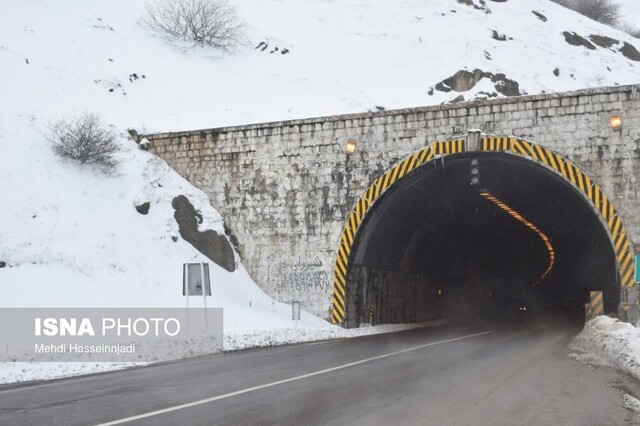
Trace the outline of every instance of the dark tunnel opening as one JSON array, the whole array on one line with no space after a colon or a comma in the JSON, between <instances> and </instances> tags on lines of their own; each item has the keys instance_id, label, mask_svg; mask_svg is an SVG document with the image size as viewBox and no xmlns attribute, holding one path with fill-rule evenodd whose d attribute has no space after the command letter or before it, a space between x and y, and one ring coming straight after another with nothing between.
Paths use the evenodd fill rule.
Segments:
<instances>
[{"instance_id":1,"label":"dark tunnel opening","mask_svg":"<svg viewBox=\"0 0 640 426\"><path fill-rule=\"evenodd\" d=\"M390 323L417 322L431 319L517 321L535 316L562 316L577 320L584 319L584 304L588 302L590 290L603 290L605 312L616 312L620 297L615 253L605 226L589 203L579 192L560 176L533 161L502 153L465 153L439 159L420 168L391 187L373 206L357 233L347 277L347 326L356 326L361 323ZM478 159L480 183L471 186L471 159ZM494 203L483 195L484 191L499 200ZM535 231L523 222L534 224ZM553 256L553 266L547 273ZM547 245L541 235L548 237Z\"/></svg>"}]
</instances>

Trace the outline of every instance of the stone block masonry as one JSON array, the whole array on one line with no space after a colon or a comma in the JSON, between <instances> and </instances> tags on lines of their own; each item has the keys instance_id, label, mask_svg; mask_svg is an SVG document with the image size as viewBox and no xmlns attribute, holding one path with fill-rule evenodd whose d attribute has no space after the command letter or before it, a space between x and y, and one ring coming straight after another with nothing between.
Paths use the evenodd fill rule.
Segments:
<instances>
[{"instance_id":1,"label":"stone block masonry","mask_svg":"<svg viewBox=\"0 0 640 426\"><path fill-rule=\"evenodd\" d=\"M619 211L635 248L640 241L640 85L590 89L570 92L507 98L395 110L180 132L144 135L150 142L149 150L162 158L181 175L208 194L214 207L222 214L230 234L236 239L244 264L255 281L271 296L283 302L301 301L303 308L329 320L335 256L341 232L355 201L374 179L402 158L435 141L462 137L471 129L481 129L483 133L526 138L561 154L585 171L603 190ZM608 121L612 115L622 115L623 125L620 130L612 130ZM345 145L350 138L357 142L357 151L349 157L345 152Z\"/></svg>"}]
</instances>

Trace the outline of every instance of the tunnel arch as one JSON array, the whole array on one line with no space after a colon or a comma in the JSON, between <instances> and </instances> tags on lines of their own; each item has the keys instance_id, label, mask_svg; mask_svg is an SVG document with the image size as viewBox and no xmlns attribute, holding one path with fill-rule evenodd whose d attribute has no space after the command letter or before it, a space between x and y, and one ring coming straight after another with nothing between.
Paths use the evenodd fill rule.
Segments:
<instances>
[{"instance_id":1,"label":"tunnel arch","mask_svg":"<svg viewBox=\"0 0 640 426\"><path fill-rule=\"evenodd\" d=\"M621 218L613 205L600 188L591 178L566 158L542 146L527 140L513 137L483 136L476 152L487 154L498 154L533 163L545 168L561 178L583 197L591 207L607 234L615 257L617 281L621 287L632 287L633 280L632 250ZM393 192L405 178L427 168L448 157L454 158L468 152L465 139L434 142L406 157L377 178L362 195L349 215L342 233L336 257L331 314L333 323L344 323L349 313L347 298L353 288L349 288L348 275L352 266L352 258L355 254L354 245L364 224L369 220L374 207L383 197Z\"/></svg>"}]
</instances>

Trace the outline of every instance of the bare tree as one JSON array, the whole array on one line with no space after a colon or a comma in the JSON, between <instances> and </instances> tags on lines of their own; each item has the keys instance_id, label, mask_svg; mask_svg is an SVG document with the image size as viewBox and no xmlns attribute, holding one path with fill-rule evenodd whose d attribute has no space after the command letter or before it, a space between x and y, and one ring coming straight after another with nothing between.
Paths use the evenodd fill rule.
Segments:
<instances>
[{"instance_id":1,"label":"bare tree","mask_svg":"<svg viewBox=\"0 0 640 426\"><path fill-rule=\"evenodd\" d=\"M627 25L622 25L620 29L632 36L632 37L640 39L640 28L632 26L633 25L625 24Z\"/></svg>"},{"instance_id":2,"label":"bare tree","mask_svg":"<svg viewBox=\"0 0 640 426\"><path fill-rule=\"evenodd\" d=\"M165 34L175 39L192 42L196 45L209 46L228 52L232 51L240 43L244 30L244 25L241 21L234 6L227 0L156 0L152 3L147 4L146 16L140 20L140 24L147 29Z\"/></svg>"},{"instance_id":3,"label":"bare tree","mask_svg":"<svg viewBox=\"0 0 640 426\"><path fill-rule=\"evenodd\" d=\"M551 0L555 3L567 8L572 8L569 6L572 0Z\"/></svg>"},{"instance_id":4,"label":"bare tree","mask_svg":"<svg viewBox=\"0 0 640 426\"><path fill-rule=\"evenodd\" d=\"M563 6L573 10L589 18L607 25L614 26L617 24L620 16L620 6L614 3L610 0L552 0L555 2Z\"/></svg>"},{"instance_id":5,"label":"bare tree","mask_svg":"<svg viewBox=\"0 0 640 426\"><path fill-rule=\"evenodd\" d=\"M84 113L77 117L61 119L51 129L48 139L55 153L61 157L73 159L81 164L97 164L107 173L112 172L117 164L114 156L119 150L115 133L103 125L97 115L92 113Z\"/></svg>"}]
</instances>

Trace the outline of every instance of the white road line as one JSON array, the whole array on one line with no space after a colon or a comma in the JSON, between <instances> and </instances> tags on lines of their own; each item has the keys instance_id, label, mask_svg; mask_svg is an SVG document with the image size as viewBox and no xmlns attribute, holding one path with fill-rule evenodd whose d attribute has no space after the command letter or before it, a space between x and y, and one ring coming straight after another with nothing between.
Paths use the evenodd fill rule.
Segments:
<instances>
[{"instance_id":1,"label":"white road line","mask_svg":"<svg viewBox=\"0 0 640 426\"><path fill-rule=\"evenodd\" d=\"M151 417L209 403L247 393L275 386L316 376L378 360L414 351L436 345L458 341L488 334L494 332L494 330L429 343L373 357L368 358L353 362L289 378L253 387L247 388L233 392L167 408L138 415L100 424L96 426L105 426L116 425Z\"/></svg>"},{"instance_id":2,"label":"white road line","mask_svg":"<svg viewBox=\"0 0 640 426\"><path fill-rule=\"evenodd\" d=\"M37 384L30 384L20 387L13 387L12 385L20 386L19 382L0 383L0 395L4 393L13 393L38 389L58 386L69 383L68 380L73 380L75 384L83 380L92 380L99 376L110 373L114 373L123 372L127 370L135 370L142 367L160 367L164 364L168 364L176 362L197 362L201 359L210 355L203 355L198 357L174 360L167 361L159 363L148 362L140 363L140 365L131 366L110 370L98 371L84 375L54 377L50 379L41 379L48 382ZM301 347L338 342L348 338L337 338L334 339L295 344L249 348L233 351L224 351L211 355L218 355L263 350L268 350L272 353ZM2 389L1 386L6 386L6 389ZM370 335L362 335L365 337Z\"/></svg>"}]
</instances>

